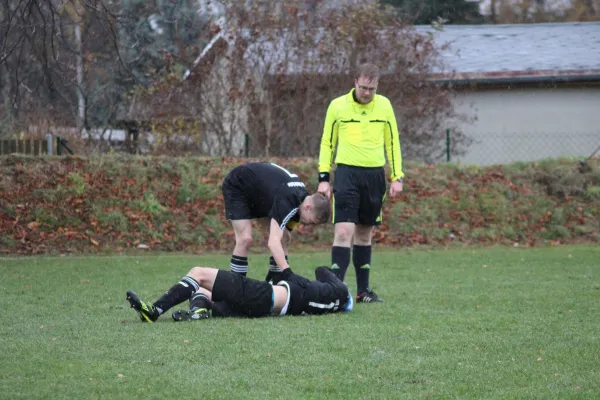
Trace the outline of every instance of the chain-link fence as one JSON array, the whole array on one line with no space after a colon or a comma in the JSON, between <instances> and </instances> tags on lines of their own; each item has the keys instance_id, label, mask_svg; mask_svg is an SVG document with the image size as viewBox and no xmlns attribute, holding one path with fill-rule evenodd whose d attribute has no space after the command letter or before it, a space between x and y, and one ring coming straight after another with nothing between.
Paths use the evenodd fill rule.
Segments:
<instances>
[{"instance_id":1,"label":"chain-link fence","mask_svg":"<svg viewBox=\"0 0 600 400\"><path fill-rule=\"evenodd\" d=\"M503 164L520 161L534 161L547 158L576 157L587 158L600 155L600 130L593 132L557 132L551 133L543 132L477 133L471 135L473 142L462 156L450 156L450 162L460 162L466 164L488 165L495 164Z\"/></svg>"}]
</instances>

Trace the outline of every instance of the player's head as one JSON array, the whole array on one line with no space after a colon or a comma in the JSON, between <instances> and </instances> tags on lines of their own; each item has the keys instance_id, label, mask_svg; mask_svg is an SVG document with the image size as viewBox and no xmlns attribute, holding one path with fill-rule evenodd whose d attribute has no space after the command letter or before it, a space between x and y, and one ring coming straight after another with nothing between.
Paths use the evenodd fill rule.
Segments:
<instances>
[{"instance_id":1,"label":"player's head","mask_svg":"<svg viewBox=\"0 0 600 400\"><path fill-rule=\"evenodd\" d=\"M300 207L300 222L303 224L321 224L329 221L331 217L331 205L328 197L321 193L316 193L306 197Z\"/></svg>"}]
</instances>

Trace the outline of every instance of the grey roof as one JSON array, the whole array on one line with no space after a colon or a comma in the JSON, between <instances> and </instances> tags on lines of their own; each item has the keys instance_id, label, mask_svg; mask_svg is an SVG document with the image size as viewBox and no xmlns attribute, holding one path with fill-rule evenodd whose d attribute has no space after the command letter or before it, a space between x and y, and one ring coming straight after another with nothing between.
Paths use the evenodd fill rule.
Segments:
<instances>
[{"instance_id":1,"label":"grey roof","mask_svg":"<svg viewBox=\"0 0 600 400\"><path fill-rule=\"evenodd\" d=\"M445 25L442 32L429 26L417 26L416 29L421 32L431 32L437 45L450 44L450 49L443 52L444 61L449 68L459 74L472 77L478 76L485 77L553 75L600 73L600 22L574 23L517 24L509 25Z\"/></svg>"},{"instance_id":2,"label":"grey roof","mask_svg":"<svg viewBox=\"0 0 600 400\"><path fill-rule=\"evenodd\" d=\"M428 25L414 26L418 33L431 33L437 46L450 45L441 52L446 69L437 71L432 79L472 82L480 79L484 82L503 80L518 81L548 79L557 80L577 78L600 80L600 22L583 22L577 23L514 24L500 25L445 25L441 31ZM265 34L262 38L251 43L244 56L255 69L258 65L272 74L277 71L292 74L307 70L317 73L330 73L350 69L344 62L345 57L338 53L339 61L329 64L316 63L308 57L299 56L286 38L287 30L282 29L273 34ZM228 42L237 35L249 36L249 30L241 29L226 34L221 30L197 58L195 65L218 39ZM326 40L322 28L313 32L315 42ZM315 54L320 51L315 47L311 52Z\"/></svg>"}]
</instances>

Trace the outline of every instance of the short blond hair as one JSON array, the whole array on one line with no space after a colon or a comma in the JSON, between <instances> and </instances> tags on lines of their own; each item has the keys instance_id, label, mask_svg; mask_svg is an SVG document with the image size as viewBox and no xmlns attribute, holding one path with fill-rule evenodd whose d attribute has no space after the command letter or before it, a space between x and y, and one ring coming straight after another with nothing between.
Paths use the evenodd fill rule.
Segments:
<instances>
[{"instance_id":1,"label":"short blond hair","mask_svg":"<svg viewBox=\"0 0 600 400\"><path fill-rule=\"evenodd\" d=\"M312 198L312 210L316 220L316 223L320 224L328 222L331 218L331 207L330 200L327 196L322 193L316 193L311 196Z\"/></svg>"}]
</instances>

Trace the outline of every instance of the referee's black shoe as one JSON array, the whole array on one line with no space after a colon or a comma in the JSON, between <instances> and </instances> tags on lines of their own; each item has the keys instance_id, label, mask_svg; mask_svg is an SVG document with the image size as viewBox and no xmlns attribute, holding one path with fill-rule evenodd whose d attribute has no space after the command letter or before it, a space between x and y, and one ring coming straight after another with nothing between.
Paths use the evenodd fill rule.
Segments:
<instances>
[{"instance_id":1,"label":"referee's black shoe","mask_svg":"<svg viewBox=\"0 0 600 400\"><path fill-rule=\"evenodd\" d=\"M367 289L367 290L358 294L357 293L356 299L357 303L363 302L362 303L380 302L384 302L384 300L379 297L375 292L368 288Z\"/></svg>"}]
</instances>

